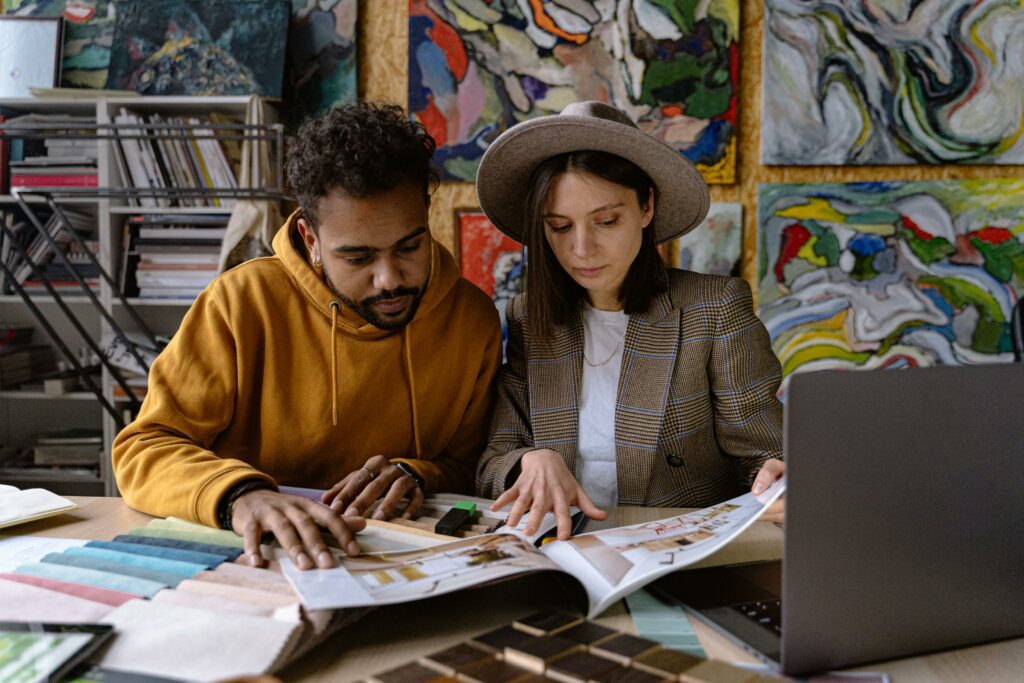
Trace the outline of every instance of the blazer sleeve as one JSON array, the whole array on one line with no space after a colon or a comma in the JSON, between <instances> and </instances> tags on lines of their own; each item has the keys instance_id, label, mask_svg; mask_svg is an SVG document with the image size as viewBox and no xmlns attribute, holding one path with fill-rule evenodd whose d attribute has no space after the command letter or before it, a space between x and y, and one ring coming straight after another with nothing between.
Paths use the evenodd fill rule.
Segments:
<instances>
[{"instance_id":1,"label":"blazer sleeve","mask_svg":"<svg viewBox=\"0 0 1024 683\"><path fill-rule=\"evenodd\" d=\"M754 313L749 285L741 278L729 278L723 297L709 365L709 375L717 441L723 453L736 458L748 481L752 480L765 461L771 458L782 458L782 405L777 396L782 376L780 364L772 348L767 330Z\"/></svg>"},{"instance_id":2,"label":"blazer sleeve","mask_svg":"<svg viewBox=\"0 0 1024 683\"><path fill-rule=\"evenodd\" d=\"M518 464L524 454L535 449L529 415L529 381L525 350L525 298L517 297L507 304L506 313L508 336L505 353L507 359L497 375L495 405L490 428L489 442L478 464L476 480L477 495L488 498L497 498L510 486L518 472Z\"/></svg>"}]
</instances>

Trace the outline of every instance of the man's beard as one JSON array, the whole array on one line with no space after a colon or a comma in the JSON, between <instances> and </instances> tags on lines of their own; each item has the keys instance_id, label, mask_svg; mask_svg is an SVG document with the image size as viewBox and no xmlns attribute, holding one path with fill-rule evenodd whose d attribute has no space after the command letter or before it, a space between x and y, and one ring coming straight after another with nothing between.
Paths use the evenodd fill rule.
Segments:
<instances>
[{"instance_id":1,"label":"man's beard","mask_svg":"<svg viewBox=\"0 0 1024 683\"><path fill-rule=\"evenodd\" d=\"M364 299L358 303L341 293L325 272L324 280L330 290L348 307L369 323L381 329L390 331L401 329L413 319L422 298L422 289L412 287L400 287L390 291L386 290L377 295ZM400 319L383 320L373 309L372 305L378 302L400 298L406 296L411 296L412 300L404 316Z\"/></svg>"}]
</instances>

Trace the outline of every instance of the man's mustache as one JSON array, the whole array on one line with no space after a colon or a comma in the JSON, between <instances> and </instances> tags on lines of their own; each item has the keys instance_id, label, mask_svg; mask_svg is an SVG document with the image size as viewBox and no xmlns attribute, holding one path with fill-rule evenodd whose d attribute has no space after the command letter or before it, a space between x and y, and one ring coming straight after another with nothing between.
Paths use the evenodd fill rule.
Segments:
<instances>
[{"instance_id":1,"label":"man's mustache","mask_svg":"<svg viewBox=\"0 0 1024 683\"><path fill-rule=\"evenodd\" d=\"M420 292L419 288L401 287L394 290L386 290L377 295L362 300L361 305L368 306L380 302L400 298L406 296L417 296Z\"/></svg>"}]
</instances>

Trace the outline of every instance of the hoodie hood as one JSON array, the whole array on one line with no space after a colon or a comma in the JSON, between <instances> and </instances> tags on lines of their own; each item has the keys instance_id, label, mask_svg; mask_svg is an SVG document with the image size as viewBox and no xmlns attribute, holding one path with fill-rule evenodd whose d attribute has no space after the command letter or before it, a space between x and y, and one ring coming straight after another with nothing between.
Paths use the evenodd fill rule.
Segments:
<instances>
[{"instance_id":1,"label":"hoodie hood","mask_svg":"<svg viewBox=\"0 0 1024 683\"><path fill-rule=\"evenodd\" d=\"M310 304L319 310L330 320L337 310L337 328L341 333L354 338L369 340L400 334L407 328L428 315L449 293L459 279L459 273L452 255L441 245L431 238L431 269L427 284L414 317L405 327L397 330L383 330L368 322L341 302L310 263L309 255L298 229L298 220L301 216L301 210L295 210L274 237L272 245L276 255L284 264L289 274L303 292Z\"/></svg>"}]
</instances>

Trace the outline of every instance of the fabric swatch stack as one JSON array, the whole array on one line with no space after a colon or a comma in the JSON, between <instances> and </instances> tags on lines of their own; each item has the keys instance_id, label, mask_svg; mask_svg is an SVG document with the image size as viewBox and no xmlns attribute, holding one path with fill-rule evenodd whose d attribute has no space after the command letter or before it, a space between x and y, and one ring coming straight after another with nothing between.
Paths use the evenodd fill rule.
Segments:
<instances>
[{"instance_id":1,"label":"fabric swatch stack","mask_svg":"<svg viewBox=\"0 0 1024 683\"><path fill-rule=\"evenodd\" d=\"M362 615L364 611L305 611L286 579L277 572L234 563L242 553L242 540L237 535L172 518L153 520L149 525L107 541L62 541L64 547L0 575L0 621L87 622L112 624L117 632L111 644L94 661L104 668L181 679L202 681L275 671L334 631Z\"/></svg>"}]
</instances>

